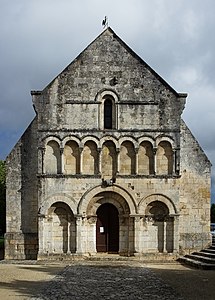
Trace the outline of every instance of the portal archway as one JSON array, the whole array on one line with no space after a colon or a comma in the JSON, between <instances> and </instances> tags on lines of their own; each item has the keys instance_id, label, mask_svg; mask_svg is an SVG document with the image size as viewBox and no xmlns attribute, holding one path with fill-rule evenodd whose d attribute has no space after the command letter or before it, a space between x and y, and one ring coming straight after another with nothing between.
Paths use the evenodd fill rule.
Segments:
<instances>
[{"instance_id":1,"label":"portal archway","mask_svg":"<svg viewBox=\"0 0 215 300\"><path fill-rule=\"evenodd\" d=\"M85 207L86 211L81 214L84 216L85 231L88 241L86 244L87 246L84 251L91 254L98 252L118 253L121 255L129 255L134 253L134 219L131 215L131 209L126 199L121 195L107 188L104 190L94 194Z\"/></svg>"}]
</instances>

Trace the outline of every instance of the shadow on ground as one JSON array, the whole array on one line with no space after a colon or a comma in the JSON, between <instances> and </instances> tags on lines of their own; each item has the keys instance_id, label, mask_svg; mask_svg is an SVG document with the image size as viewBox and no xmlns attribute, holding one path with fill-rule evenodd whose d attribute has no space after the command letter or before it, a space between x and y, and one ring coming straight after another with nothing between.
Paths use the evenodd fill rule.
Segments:
<instances>
[{"instance_id":1,"label":"shadow on ground","mask_svg":"<svg viewBox=\"0 0 215 300\"><path fill-rule=\"evenodd\" d=\"M139 262L134 263L130 262L121 263L119 262L93 262L84 261L80 262L71 262L70 266L60 265L24 265L0 264L1 273L0 278L1 283L0 298L4 299L1 293L1 289L14 290L16 294L20 298L10 298L13 299L24 299L28 298L41 300L70 299L82 300L111 299L122 300L120 299L133 300L143 299L176 300L182 299L191 300L211 300L215 299L215 290L214 285L215 271L210 271L191 269L178 264L146 265ZM1 280L2 272L2 265L6 273L14 272L11 280L7 282Z\"/></svg>"},{"instance_id":2,"label":"shadow on ground","mask_svg":"<svg viewBox=\"0 0 215 300\"><path fill-rule=\"evenodd\" d=\"M58 266L52 265L54 266L26 265L19 265L12 263L11 265L8 261L7 263L2 262L0 265L0 280L1 284L0 293L0 299L24 299L34 297L50 282L50 280L54 278L63 268L63 266Z\"/></svg>"},{"instance_id":3,"label":"shadow on ground","mask_svg":"<svg viewBox=\"0 0 215 300\"><path fill-rule=\"evenodd\" d=\"M33 282L33 276L31 283L27 280L14 280L12 284L18 293L22 295L27 296L32 299L48 300L67 299L85 300L108 299L122 299L131 300L146 299L150 298L150 300L158 299L165 300L182 300L183 298L170 286L165 283L162 279L155 275L153 271L139 264L139 266L134 266L126 264L121 265L121 264L114 262L108 264L107 262L93 263L84 262L76 263L66 267L52 280L48 282L41 281ZM19 267L19 271L30 272L29 275L34 276L35 273L46 272L50 273L50 269L38 266L32 270L30 266L26 267ZM3 284L4 288L10 288L11 284Z\"/></svg>"},{"instance_id":4,"label":"shadow on ground","mask_svg":"<svg viewBox=\"0 0 215 300\"><path fill-rule=\"evenodd\" d=\"M158 277L162 279L179 293L187 300L215 300L215 270L204 270L196 269L189 267L183 266L179 264L173 265L164 264L162 265L148 265L148 268L154 272Z\"/></svg>"}]
</instances>

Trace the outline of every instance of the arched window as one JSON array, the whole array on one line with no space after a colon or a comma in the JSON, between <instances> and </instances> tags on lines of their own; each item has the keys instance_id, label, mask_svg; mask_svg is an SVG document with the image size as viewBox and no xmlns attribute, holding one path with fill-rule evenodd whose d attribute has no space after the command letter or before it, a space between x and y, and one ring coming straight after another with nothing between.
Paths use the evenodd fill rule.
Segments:
<instances>
[{"instance_id":1,"label":"arched window","mask_svg":"<svg viewBox=\"0 0 215 300\"><path fill-rule=\"evenodd\" d=\"M45 157L44 165L45 171L45 173L50 174L57 174L61 173L61 166L60 159L61 161L60 154L60 149L59 144L55 141L49 141L46 146Z\"/></svg>"},{"instance_id":2,"label":"arched window","mask_svg":"<svg viewBox=\"0 0 215 300\"><path fill-rule=\"evenodd\" d=\"M96 101L98 101L99 106L98 117L98 121L99 129L102 130L108 130L117 129L118 125L118 116L117 118L118 112L118 107L119 99L118 95L114 92L110 90L104 90L100 92L99 91L96 97Z\"/></svg>"},{"instance_id":3,"label":"arched window","mask_svg":"<svg viewBox=\"0 0 215 300\"><path fill-rule=\"evenodd\" d=\"M110 99L106 99L104 102L104 129L112 129L113 127L113 107L112 100Z\"/></svg>"}]
</instances>

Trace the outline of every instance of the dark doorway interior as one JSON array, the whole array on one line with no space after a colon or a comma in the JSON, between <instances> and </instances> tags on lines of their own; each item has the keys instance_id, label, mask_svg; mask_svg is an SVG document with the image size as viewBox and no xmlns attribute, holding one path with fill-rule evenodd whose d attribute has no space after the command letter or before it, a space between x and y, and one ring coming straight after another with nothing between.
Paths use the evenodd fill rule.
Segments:
<instances>
[{"instance_id":1,"label":"dark doorway interior","mask_svg":"<svg viewBox=\"0 0 215 300\"><path fill-rule=\"evenodd\" d=\"M97 252L99 252L118 253L119 249L119 220L118 211L115 206L109 203L105 203L98 208L97 213L96 234L96 242Z\"/></svg>"}]
</instances>

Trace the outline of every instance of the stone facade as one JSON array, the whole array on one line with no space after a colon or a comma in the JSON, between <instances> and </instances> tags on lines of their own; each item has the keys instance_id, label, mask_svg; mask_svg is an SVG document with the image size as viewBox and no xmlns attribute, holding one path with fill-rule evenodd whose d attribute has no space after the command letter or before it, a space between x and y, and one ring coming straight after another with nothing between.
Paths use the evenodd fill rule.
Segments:
<instances>
[{"instance_id":1,"label":"stone facade","mask_svg":"<svg viewBox=\"0 0 215 300\"><path fill-rule=\"evenodd\" d=\"M187 95L178 93L171 87L118 37L110 28L108 28L99 36L61 73L42 91L32 91L32 95L36 116L8 157L7 162L7 223L5 259L43 259L49 257L73 257L79 255L95 255L99 252L118 253L122 255L152 256L167 259L168 255L175 256L206 247L210 244L210 173L211 165L201 148L181 118Z\"/></svg>"}]
</instances>

